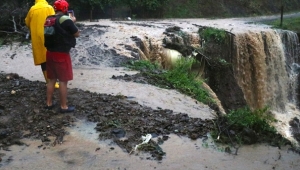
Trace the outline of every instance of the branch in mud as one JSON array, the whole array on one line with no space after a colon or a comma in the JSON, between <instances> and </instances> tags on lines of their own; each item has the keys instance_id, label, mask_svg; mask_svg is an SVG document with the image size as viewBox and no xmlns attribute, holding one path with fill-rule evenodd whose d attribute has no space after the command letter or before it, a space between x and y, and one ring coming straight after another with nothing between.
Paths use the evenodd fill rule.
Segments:
<instances>
[{"instance_id":1,"label":"branch in mud","mask_svg":"<svg viewBox=\"0 0 300 170\"><path fill-rule=\"evenodd\" d=\"M12 20L11 21L13 22L14 32L17 32L16 21L15 23L14 16L12 16Z\"/></svg>"},{"instance_id":2,"label":"branch in mud","mask_svg":"<svg viewBox=\"0 0 300 170\"><path fill-rule=\"evenodd\" d=\"M1 44L8 44L6 43L13 44L11 43L17 39L15 38L19 39L16 41L21 41L21 42L25 41L25 34L27 39L29 38L27 36L29 31L26 26L22 26L20 22L21 22L21 17L17 23L15 16L12 16L12 19L10 20L13 24L13 29L9 28L11 29L4 30L0 30L1 40ZM12 31L9 31L10 30Z\"/></svg>"},{"instance_id":3,"label":"branch in mud","mask_svg":"<svg viewBox=\"0 0 300 170\"><path fill-rule=\"evenodd\" d=\"M13 32L5 31L0 31L0 32L10 34L16 33L25 35L27 33L18 31L17 26L17 24L15 20L15 16L12 16L12 19L9 21L12 21L13 25L14 32L13 30ZM20 25L23 30L25 28L22 26L21 25L19 22L19 27Z\"/></svg>"},{"instance_id":4,"label":"branch in mud","mask_svg":"<svg viewBox=\"0 0 300 170\"><path fill-rule=\"evenodd\" d=\"M26 15L31 5L32 4L25 1L17 1L13 0L11 1L6 1L2 3L1 2L0 8L1 14L0 21L1 23L0 28L0 32L1 36L11 35L14 34L21 35L25 35L28 31L24 23L24 18Z\"/></svg>"},{"instance_id":5,"label":"branch in mud","mask_svg":"<svg viewBox=\"0 0 300 170\"><path fill-rule=\"evenodd\" d=\"M227 147L225 148L225 152L226 152L230 154L237 155L237 153L239 149L240 145L238 146L236 146L236 145L232 139L230 133L232 133L228 131L228 128L235 124L236 122L233 123L225 127L222 126L222 124L223 124L227 125L227 121L226 119L225 121L223 116L219 116L219 119L217 119L217 122L212 121L214 122L212 123L214 123L216 127L217 125L218 132L217 139L215 140L220 140L220 137L222 133L228 137L230 141L231 145L235 150L235 152L233 153L230 148L231 147ZM226 133L226 134L224 133L225 131ZM219 122L220 120L220 124Z\"/></svg>"},{"instance_id":6,"label":"branch in mud","mask_svg":"<svg viewBox=\"0 0 300 170\"><path fill-rule=\"evenodd\" d=\"M196 54L195 59L201 62L202 62L203 57L209 66L210 65L211 65L209 61L209 57L208 57L201 52L199 52L201 51L196 49L195 52L196 50L197 56Z\"/></svg>"},{"instance_id":7,"label":"branch in mud","mask_svg":"<svg viewBox=\"0 0 300 170\"><path fill-rule=\"evenodd\" d=\"M228 129L226 129L226 131L227 135L231 142L233 148L235 149L235 153L232 154L237 155L237 153L239 149L240 146L236 147L233 141L232 140L232 139L229 132L228 133ZM228 148L229 150L226 152L231 154L232 153L229 147L228 146Z\"/></svg>"}]
</instances>

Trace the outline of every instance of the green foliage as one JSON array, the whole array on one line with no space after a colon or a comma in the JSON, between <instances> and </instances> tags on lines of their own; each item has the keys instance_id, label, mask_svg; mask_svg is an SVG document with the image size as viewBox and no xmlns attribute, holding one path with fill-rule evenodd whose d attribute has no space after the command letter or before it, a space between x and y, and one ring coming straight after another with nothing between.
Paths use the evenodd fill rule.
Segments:
<instances>
[{"instance_id":1,"label":"green foliage","mask_svg":"<svg viewBox=\"0 0 300 170\"><path fill-rule=\"evenodd\" d=\"M271 4L270 1L256 0L252 1L242 0L220 1L214 0L209 1L203 0L129 0L68 0L70 6L75 12L78 21L81 20L96 18L106 18L115 17L118 13L122 17L128 17L124 15L131 15L134 13L135 16L146 18L152 17L173 18L198 18L202 17L211 18L215 18L248 16L270 14L280 14L280 6L284 5L284 12L288 12L299 11L300 7L300 1L292 0L273 0ZM34 4L34 0L2 0L0 6L1 15L0 18L1 25L0 26L0 30L12 32L14 28L11 21L13 16L17 24L18 32L25 26L24 19L30 7ZM52 5L55 0L47 0L48 3ZM288 26L294 26L292 23Z\"/></svg>"},{"instance_id":2,"label":"green foliage","mask_svg":"<svg viewBox=\"0 0 300 170\"><path fill-rule=\"evenodd\" d=\"M147 7L146 8L146 9L151 10L155 10L160 9L166 5L169 1L170 0L143 0L142 3L143 1L143 6Z\"/></svg>"},{"instance_id":3,"label":"green foliage","mask_svg":"<svg viewBox=\"0 0 300 170\"><path fill-rule=\"evenodd\" d=\"M264 143L268 143L274 146L278 146L290 143L289 141L277 133L276 129L270 124L276 121L274 117L269 113L268 106L263 109L259 109L252 111L248 107L242 108L232 111L227 115L218 117L215 123L217 128L211 133L213 138L218 140L215 140L220 143L231 144L235 147L237 145L245 144Z\"/></svg>"},{"instance_id":4,"label":"green foliage","mask_svg":"<svg viewBox=\"0 0 300 170\"><path fill-rule=\"evenodd\" d=\"M207 91L206 90L202 88L202 81L198 79L196 79L196 75L190 72L191 67L194 62L195 64L195 59L187 59L183 58L183 59L177 61L177 62L174 68L166 72L163 76L164 79L168 82L172 84L174 88L179 90L179 91L192 97L196 99L201 102L206 103L212 102Z\"/></svg>"},{"instance_id":5,"label":"green foliage","mask_svg":"<svg viewBox=\"0 0 300 170\"><path fill-rule=\"evenodd\" d=\"M127 64L126 66L131 69L138 70L153 70L158 69L160 68L159 64L155 63L151 63L150 61L146 60L139 60L137 61L132 61L128 63Z\"/></svg>"},{"instance_id":6,"label":"green foliage","mask_svg":"<svg viewBox=\"0 0 300 170\"><path fill-rule=\"evenodd\" d=\"M220 65L225 66L232 65L229 63L224 59L218 58L218 63L219 61Z\"/></svg>"},{"instance_id":7,"label":"green foliage","mask_svg":"<svg viewBox=\"0 0 300 170\"><path fill-rule=\"evenodd\" d=\"M267 107L263 109L257 109L259 110L252 111L248 108L244 108L233 111L232 111L228 114L226 116L230 125L232 124L233 125L242 129L244 128L248 128L253 130L257 132L264 131L274 132L275 134L275 128L270 126L269 123L270 123L276 120L271 116L267 114L268 109Z\"/></svg>"},{"instance_id":8,"label":"green foliage","mask_svg":"<svg viewBox=\"0 0 300 170\"><path fill-rule=\"evenodd\" d=\"M155 80L155 82L148 82L163 88L170 88L178 90L182 93L190 96L201 102L206 104L215 102L210 98L209 94L202 86L203 81L195 78L197 76L190 71L192 64L196 61L193 59L187 59L183 58L183 59L177 61L173 69L169 70L162 70L157 63L151 63L150 61L140 60L131 62L127 67L132 68L130 69L140 70L144 76Z\"/></svg>"},{"instance_id":9,"label":"green foliage","mask_svg":"<svg viewBox=\"0 0 300 170\"><path fill-rule=\"evenodd\" d=\"M4 43L4 38L0 38L0 48Z\"/></svg>"},{"instance_id":10,"label":"green foliage","mask_svg":"<svg viewBox=\"0 0 300 170\"><path fill-rule=\"evenodd\" d=\"M110 6L117 7L121 6L136 7L143 7L147 10L155 10L159 9L169 2L169 0L75 0L70 0L70 3L75 5L78 6L88 6L92 8L96 8L100 7L102 9L106 6Z\"/></svg>"},{"instance_id":11,"label":"green foliage","mask_svg":"<svg viewBox=\"0 0 300 170\"><path fill-rule=\"evenodd\" d=\"M300 17L295 17L297 18L289 18L283 19L282 26L279 24L281 23L280 19L270 22L265 23L274 27L272 28L277 28L281 29L290 30L295 32L300 33Z\"/></svg>"},{"instance_id":12,"label":"green foliage","mask_svg":"<svg viewBox=\"0 0 300 170\"><path fill-rule=\"evenodd\" d=\"M200 7L200 5L199 0L189 0L182 3L170 3L164 7L166 8L165 12L165 17L168 18L192 18L199 17L202 15L197 15L197 13L201 12Z\"/></svg>"},{"instance_id":13,"label":"green foliage","mask_svg":"<svg viewBox=\"0 0 300 170\"><path fill-rule=\"evenodd\" d=\"M211 1L205 0L174 0L173 3L169 3L166 7L165 13L165 17L170 18L191 18L189 17L198 18L202 17L209 18L214 18L219 17L217 18L232 17L244 17L251 16L264 15L279 14L281 5L283 5L285 12L299 11L300 4L300 0L251 0L253 1L245 0L209 0Z\"/></svg>"},{"instance_id":14,"label":"green foliage","mask_svg":"<svg viewBox=\"0 0 300 170\"><path fill-rule=\"evenodd\" d=\"M30 0L1 0L0 7L0 13L1 11L0 20L0 32L2 31L11 33L15 33L15 29L20 32L22 32L24 28L25 24L24 20L30 7L32 7L29 5L33 4L34 0L32 3ZM0 35L1 37L3 34Z\"/></svg>"},{"instance_id":15,"label":"green foliage","mask_svg":"<svg viewBox=\"0 0 300 170\"><path fill-rule=\"evenodd\" d=\"M198 32L201 38L202 38L207 42L216 42L221 44L225 42L226 35L226 31L222 29L220 29L208 27L209 28L200 28Z\"/></svg>"}]
</instances>

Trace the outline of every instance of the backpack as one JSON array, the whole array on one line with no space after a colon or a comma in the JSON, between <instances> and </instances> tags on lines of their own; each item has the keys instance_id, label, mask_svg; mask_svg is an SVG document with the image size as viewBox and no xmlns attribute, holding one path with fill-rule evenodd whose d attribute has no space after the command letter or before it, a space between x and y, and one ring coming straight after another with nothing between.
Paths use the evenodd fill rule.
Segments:
<instances>
[{"instance_id":1,"label":"backpack","mask_svg":"<svg viewBox=\"0 0 300 170\"><path fill-rule=\"evenodd\" d=\"M44 26L44 46L47 48L52 48L56 46L65 46L74 47L76 43L73 39L75 39L74 37L61 27L59 21L62 16L63 15L51 15L47 17Z\"/></svg>"},{"instance_id":2,"label":"backpack","mask_svg":"<svg viewBox=\"0 0 300 170\"><path fill-rule=\"evenodd\" d=\"M58 24L57 25L57 20L58 22L61 16L52 15L47 17L44 25L44 29L45 47L49 47L53 46L56 42L57 37L56 33L57 34L56 28Z\"/></svg>"}]
</instances>

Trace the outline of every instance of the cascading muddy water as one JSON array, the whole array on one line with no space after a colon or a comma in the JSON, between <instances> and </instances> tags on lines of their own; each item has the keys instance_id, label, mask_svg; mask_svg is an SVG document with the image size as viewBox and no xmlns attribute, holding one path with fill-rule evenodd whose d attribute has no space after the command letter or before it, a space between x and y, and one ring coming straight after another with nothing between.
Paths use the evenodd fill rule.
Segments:
<instances>
[{"instance_id":1,"label":"cascading muddy water","mask_svg":"<svg viewBox=\"0 0 300 170\"><path fill-rule=\"evenodd\" d=\"M298 86L299 54L299 41L297 35L291 31L277 30L267 30L269 31L249 32L235 35L236 56L232 58L233 66L235 77L244 94L244 97L249 107L253 109L258 109L269 106L276 119L280 120L275 125L278 131L287 138L294 141L294 140L291 136L289 128L289 121L295 117L300 117L298 106Z\"/></svg>"},{"instance_id":2,"label":"cascading muddy water","mask_svg":"<svg viewBox=\"0 0 300 170\"><path fill-rule=\"evenodd\" d=\"M248 106L252 109L261 109L268 106L278 121L274 125L280 134L292 141L296 143L290 132L289 122L296 117L300 118L298 88L300 66L299 51L299 41L297 36L294 32L281 30L267 29L256 29L252 30L230 33L229 39L228 43L220 44L216 44L216 42L206 42L205 48L207 55L211 60L206 67L204 76L208 81L208 86L211 91L215 93L215 101L220 101L218 107L225 111L229 111ZM145 58L151 61L159 61L166 68L172 66L173 61L177 60L187 50L181 50L192 45L187 41L183 41L182 37L173 35L169 37L165 37L164 45L166 48L162 47L160 43L148 39L139 41L140 50L139 51L141 58ZM230 63L228 66L217 64L221 60ZM201 42L199 36L197 43Z\"/></svg>"}]
</instances>

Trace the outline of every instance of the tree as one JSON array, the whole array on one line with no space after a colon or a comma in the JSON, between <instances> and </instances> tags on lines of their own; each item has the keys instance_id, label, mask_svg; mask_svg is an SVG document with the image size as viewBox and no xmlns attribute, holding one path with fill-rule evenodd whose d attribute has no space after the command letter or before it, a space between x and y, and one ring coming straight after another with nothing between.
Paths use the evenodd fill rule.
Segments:
<instances>
[{"instance_id":1,"label":"tree","mask_svg":"<svg viewBox=\"0 0 300 170\"><path fill-rule=\"evenodd\" d=\"M104 0L104 2L105 6L109 8L110 10L110 17L113 18L114 14L114 9L125 4L126 4L124 0Z\"/></svg>"},{"instance_id":2,"label":"tree","mask_svg":"<svg viewBox=\"0 0 300 170\"><path fill-rule=\"evenodd\" d=\"M103 9L105 5L105 1L107 0L70 0L68 1L70 6L71 6L79 12L84 11L85 11L86 8L89 12L89 18L91 22L93 19L93 13L95 9L99 9L103 10Z\"/></svg>"},{"instance_id":3,"label":"tree","mask_svg":"<svg viewBox=\"0 0 300 170\"><path fill-rule=\"evenodd\" d=\"M26 30L24 20L26 16L28 11L33 4L30 0L2 0L0 7L0 14L1 12L0 19L1 24L0 27L0 33L3 37L3 35L12 34L19 34L24 35L26 34Z\"/></svg>"}]
</instances>

